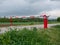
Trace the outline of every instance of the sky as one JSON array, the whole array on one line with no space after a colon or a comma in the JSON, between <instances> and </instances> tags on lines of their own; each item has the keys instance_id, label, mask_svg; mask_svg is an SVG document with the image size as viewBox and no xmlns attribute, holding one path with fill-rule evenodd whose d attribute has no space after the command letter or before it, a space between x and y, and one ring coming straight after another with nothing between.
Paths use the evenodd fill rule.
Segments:
<instances>
[{"instance_id":1,"label":"sky","mask_svg":"<svg viewBox=\"0 0 60 45\"><path fill-rule=\"evenodd\" d=\"M24 16L37 15L41 15L42 13L46 13L44 14L50 15L51 18L60 17L60 0L0 0L0 16Z\"/></svg>"}]
</instances>

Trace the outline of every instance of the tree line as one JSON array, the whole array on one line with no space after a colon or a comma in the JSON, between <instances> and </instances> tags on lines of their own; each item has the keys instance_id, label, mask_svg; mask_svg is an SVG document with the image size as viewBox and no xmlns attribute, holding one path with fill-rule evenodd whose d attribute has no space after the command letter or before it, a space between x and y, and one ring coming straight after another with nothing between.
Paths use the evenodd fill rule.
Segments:
<instances>
[{"instance_id":1,"label":"tree line","mask_svg":"<svg viewBox=\"0 0 60 45\"><path fill-rule=\"evenodd\" d=\"M6 18L0 18L0 22L11 22L9 21L16 22L42 22L44 20L41 18L24 18L26 19L22 18L11 18L13 19Z\"/></svg>"},{"instance_id":2,"label":"tree line","mask_svg":"<svg viewBox=\"0 0 60 45\"><path fill-rule=\"evenodd\" d=\"M11 22L12 21L13 22L43 22L43 18L24 18L26 19L22 18L12 18ZM0 22L10 22L10 20L10 18L0 18ZM58 16L57 21L60 22L60 17L59 18Z\"/></svg>"}]
</instances>

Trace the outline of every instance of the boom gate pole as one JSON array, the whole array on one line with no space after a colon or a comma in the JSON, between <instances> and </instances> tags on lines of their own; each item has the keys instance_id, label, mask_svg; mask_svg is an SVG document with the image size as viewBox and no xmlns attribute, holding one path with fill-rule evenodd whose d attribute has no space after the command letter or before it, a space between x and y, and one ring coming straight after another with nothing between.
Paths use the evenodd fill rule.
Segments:
<instances>
[{"instance_id":1,"label":"boom gate pole","mask_svg":"<svg viewBox=\"0 0 60 45\"><path fill-rule=\"evenodd\" d=\"M45 15L43 16L44 20L44 29L48 28L48 19L46 18L49 18Z\"/></svg>"}]
</instances>

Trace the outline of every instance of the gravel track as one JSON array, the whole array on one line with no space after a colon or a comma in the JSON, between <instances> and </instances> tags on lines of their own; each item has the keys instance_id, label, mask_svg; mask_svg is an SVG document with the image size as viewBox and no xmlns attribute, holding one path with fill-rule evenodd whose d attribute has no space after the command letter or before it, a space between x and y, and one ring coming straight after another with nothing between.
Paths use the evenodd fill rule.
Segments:
<instances>
[{"instance_id":1,"label":"gravel track","mask_svg":"<svg viewBox=\"0 0 60 45\"><path fill-rule=\"evenodd\" d=\"M24 26L14 26L4 27L0 27L0 33L4 33L5 31L9 31L10 27L12 29L18 28L16 29L21 29L26 28L30 29L34 27L39 28L43 28L45 26L42 24L38 25L34 25ZM60 25L60 23L56 24L48 24L48 28L52 27L50 26Z\"/></svg>"}]
</instances>

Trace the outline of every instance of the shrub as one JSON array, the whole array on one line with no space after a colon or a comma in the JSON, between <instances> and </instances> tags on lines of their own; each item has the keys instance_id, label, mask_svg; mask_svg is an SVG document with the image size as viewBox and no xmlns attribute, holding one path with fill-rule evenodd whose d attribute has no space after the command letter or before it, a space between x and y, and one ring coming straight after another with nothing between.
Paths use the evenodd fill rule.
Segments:
<instances>
[{"instance_id":1,"label":"shrub","mask_svg":"<svg viewBox=\"0 0 60 45\"><path fill-rule=\"evenodd\" d=\"M60 39L60 37L58 38L58 40L57 40L57 38L54 37L58 35L57 31L56 34L55 33L53 33L55 30L52 30L52 29L51 30L46 30L45 32L42 28L42 31L39 30L38 29L34 28L33 29L30 29L30 30L25 28L24 29L20 29L17 31L17 29L15 29L13 30L13 29L10 29L11 31L8 31L9 32L3 33L3 34L0 34L0 45L58 45L59 43L55 43L56 41L60 41L59 39ZM33 31L36 30L36 31ZM49 31L51 31L49 32ZM58 32L59 32L59 31ZM60 34L60 33L59 33ZM52 35L51 35L52 34ZM56 34L57 34L57 35ZM55 35L55 36L54 35Z\"/></svg>"},{"instance_id":2,"label":"shrub","mask_svg":"<svg viewBox=\"0 0 60 45\"><path fill-rule=\"evenodd\" d=\"M58 16L57 21L60 22L60 17L59 18Z\"/></svg>"}]
</instances>

